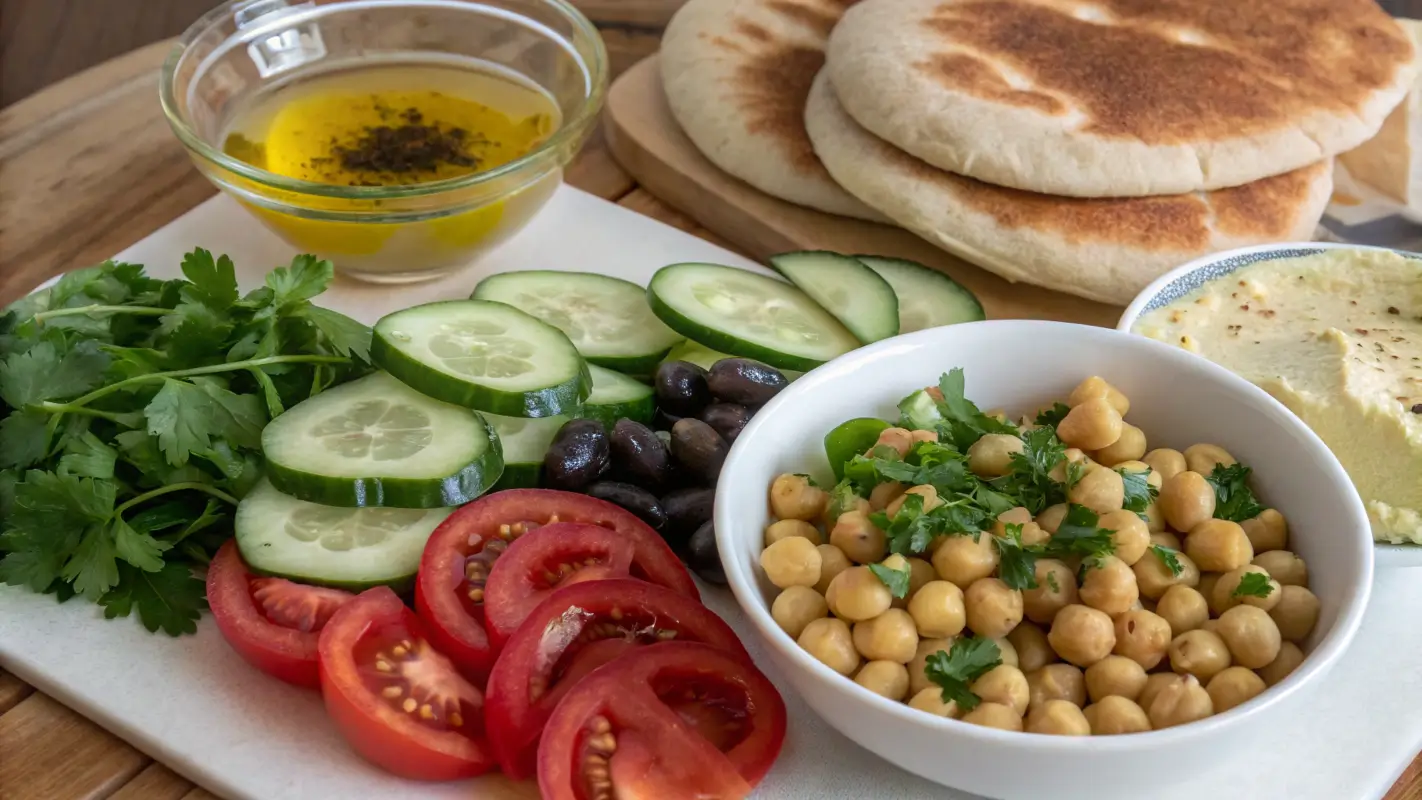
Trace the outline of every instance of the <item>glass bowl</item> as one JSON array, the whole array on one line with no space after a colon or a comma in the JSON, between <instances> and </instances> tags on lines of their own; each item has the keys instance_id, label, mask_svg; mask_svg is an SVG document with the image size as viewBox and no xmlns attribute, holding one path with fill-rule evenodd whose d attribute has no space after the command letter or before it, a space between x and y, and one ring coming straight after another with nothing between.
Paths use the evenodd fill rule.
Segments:
<instances>
[{"instance_id":1,"label":"glass bowl","mask_svg":"<svg viewBox=\"0 0 1422 800\"><path fill-rule=\"evenodd\" d=\"M203 16L186 31L163 67L159 91L166 118L201 172L293 247L332 260L340 272L369 282L398 283L430 279L467 265L523 227L552 195L562 179L562 170L588 139L603 104L608 83L608 59L602 39L590 21L568 3L555 0L231 0ZM231 121L259 97L313 77L384 63L465 67L504 76L542 91L562 115L559 127L526 155L490 169L437 181L391 186L351 186L302 180L267 171L222 152Z\"/></svg>"}]
</instances>

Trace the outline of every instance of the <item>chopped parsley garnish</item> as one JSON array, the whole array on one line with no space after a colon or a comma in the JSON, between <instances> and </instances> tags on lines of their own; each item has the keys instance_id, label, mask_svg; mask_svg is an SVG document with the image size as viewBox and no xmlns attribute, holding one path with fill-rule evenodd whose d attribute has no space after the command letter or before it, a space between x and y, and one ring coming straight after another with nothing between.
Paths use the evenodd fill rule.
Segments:
<instances>
[{"instance_id":1,"label":"chopped parsley garnish","mask_svg":"<svg viewBox=\"0 0 1422 800\"><path fill-rule=\"evenodd\" d=\"M885 532L890 552L906 556L924 552L933 538L940 535L976 534L982 530L989 518L986 512L972 505L969 499L963 498L945 503L927 512L923 511L924 498L917 494L906 494L900 508L892 518L881 511L870 516L870 521Z\"/></svg>"},{"instance_id":2,"label":"chopped parsley garnish","mask_svg":"<svg viewBox=\"0 0 1422 800\"><path fill-rule=\"evenodd\" d=\"M869 569L883 584L889 588L893 598L905 598L909 592L911 571L907 564L901 569L897 569L880 564L869 564Z\"/></svg>"},{"instance_id":3,"label":"chopped parsley garnish","mask_svg":"<svg viewBox=\"0 0 1422 800\"><path fill-rule=\"evenodd\" d=\"M1010 588L1016 590L1037 588L1035 572L1037 549L1024 546L1021 537L1023 525L1016 523L1008 523L1004 525L1005 535L992 537L1000 558L998 577Z\"/></svg>"},{"instance_id":4,"label":"chopped parsley garnish","mask_svg":"<svg viewBox=\"0 0 1422 800\"><path fill-rule=\"evenodd\" d=\"M1248 466L1237 463L1230 466L1216 465L1207 479L1214 489L1216 497L1215 518L1239 522L1257 517L1265 509L1257 500L1248 485L1248 479L1252 471Z\"/></svg>"},{"instance_id":5,"label":"chopped parsley garnish","mask_svg":"<svg viewBox=\"0 0 1422 800\"><path fill-rule=\"evenodd\" d=\"M1140 472L1117 469L1116 472L1122 476L1124 488L1124 501L1123 508L1139 515L1143 515L1150 503L1158 497L1158 490L1148 482L1149 472Z\"/></svg>"},{"instance_id":6,"label":"chopped parsley garnish","mask_svg":"<svg viewBox=\"0 0 1422 800\"><path fill-rule=\"evenodd\" d=\"M1243 574L1239 583L1230 596L1235 597L1251 596L1261 598L1267 598L1273 591L1273 587L1267 574L1259 572L1248 572Z\"/></svg>"},{"instance_id":7,"label":"chopped parsley garnish","mask_svg":"<svg viewBox=\"0 0 1422 800\"><path fill-rule=\"evenodd\" d=\"M965 386L964 373L961 368L955 368L940 377L938 387L943 399L937 402L938 409L943 418L938 424L939 439L953 444L960 451L964 451L984 434L993 433L1018 434L1016 426L985 414L964 395Z\"/></svg>"},{"instance_id":8,"label":"chopped parsley garnish","mask_svg":"<svg viewBox=\"0 0 1422 800\"><path fill-rule=\"evenodd\" d=\"M857 507L860 497L851 483L847 478L842 480L829 491L829 501L826 514L829 520L837 520L839 516Z\"/></svg>"},{"instance_id":9,"label":"chopped parsley garnish","mask_svg":"<svg viewBox=\"0 0 1422 800\"><path fill-rule=\"evenodd\" d=\"M1151 550L1170 571L1173 577L1178 577L1183 571L1183 567L1177 556L1177 551L1161 545L1151 545Z\"/></svg>"},{"instance_id":10,"label":"chopped parsley garnish","mask_svg":"<svg viewBox=\"0 0 1422 800\"><path fill-rule=\"evenodd\" d=\"M794 473L794 476L804 479L809 486L816 488L822 488L820 484L810 475L805 473Z\"/></svg>"},{"instance_id":11,"label":"chopped parsley garnish","mask_svg":"<svg viewBox=\"0 0 1422 800\"><path fill-rule=\"evenodd\" d=\"M1057 401L1050 409L1045 409L1038 413L1034 421L1038 426L1048 426L1055 428L1066 416L1071 411L1070 407L1065 404Z\"/></svg>"},{"instance_id":12,"label":"chopped parsley garnish","mask_svg":"<svg viewBox=\"0 0 1422 800\"><path fill-rule=\"evenodd\" d=\"M1053 557L1076 555L1089 559L1097 559L1114 553L1113 531L1098 527L1099 516L1089 508L1075 504L1071 504L1056 532L1047 543L1046 552Z\"/></svg>"},{"instance_id":13,"label":"chopped parsley garnish","mask_svg":"<svg viewBox=\"0 0 1422 800\"><path fill-rule=\"evenodd\" d=\"M937 651L926 658L925 676L941 688L943 702L955 702L959 710L965 712L976 708L982 700L969 687L973 681L1003 662L1000 649L992 639L974 636L957 638L949 651Z\"/></svg>"},{"instance_id":14,"label":"chopped parsley garnish","mask_svg":"<svg viewBox=\"0 0 1422 800\"><path fill-rule=\"evenodd\" d=\"M1046 578L1046 582L1053 593L1060 593L1061 589L1056 577L1055 571L1048 571Z\"/></svg>"},{"instance_id":15,"label":"chopped parsley garnish","mask_svg":"<svg viewBox=\"0 0 1422 800\"><path fill-rule=\"evenodd\" d=\"M996 490L1014 499L1035 516L1048 506L1065 500L1067 486L1054 480L1050 475L1051 470L1065 459L1065 447L1056 437L1055 430L1049 427L1039 427L1022 434L1023 450L1011 455L1011 473L994 481L993 485Z\"/></svg>"}]
</instances>

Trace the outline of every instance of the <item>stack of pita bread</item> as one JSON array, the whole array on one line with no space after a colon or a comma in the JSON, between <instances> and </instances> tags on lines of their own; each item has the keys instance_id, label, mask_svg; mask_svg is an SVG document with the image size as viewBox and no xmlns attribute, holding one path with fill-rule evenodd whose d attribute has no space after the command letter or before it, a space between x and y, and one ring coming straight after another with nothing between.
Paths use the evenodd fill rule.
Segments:
<instances>
[{"instance_id":1,"label":"stack of pita bread","mask_svg":"<svg viewBox=\"0 0 1422 800\"><path fill-rule=\"evenodd\" d=\"M1370 140L1416 78L1419 59L1410 35L1370 0L689 0L669 26L662 46L662 77L673 114L696 146L720 168L773 196L830 213L894 223L1003 277L1120 305L1169 268L1211 252L1246 245L1311 238L1332 192L1332 157Z\"/></svg>"}]
</instances>

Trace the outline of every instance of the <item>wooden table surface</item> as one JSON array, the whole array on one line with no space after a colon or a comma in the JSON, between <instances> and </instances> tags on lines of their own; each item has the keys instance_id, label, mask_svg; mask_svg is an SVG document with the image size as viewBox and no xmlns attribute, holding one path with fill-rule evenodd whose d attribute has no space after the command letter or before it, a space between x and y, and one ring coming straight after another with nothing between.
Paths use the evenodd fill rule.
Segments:
<instances>
[{"instance_id":1,"label":"wooden table surface","mask_svg":"<svg viewBox=\"0 0 1422 800\"><path fill-rule=\"evenodd\" d=\"M10 301L52 274L98 261L129 246L212 195L215 190L195 171L163 120L156 97L157 69L169 46L161 42L123 55L63 80L0 110L0 305ZM103 729L0 669L0 798L7 800L76 800L94 798L121 800L197 800L213 796ZM38 65L38 72L23 78L42 86L50 63L58 33L51 32L48 49L15 32L26 18L47 20L82 7L95 11L99 5L150 9L149 16L127 15L123 24L161 30L172 21L151 9L176 5L193 14L211 0L178 0L150 5L147 0L0 0L0 74L24 64ZM660 31L680 0L574 0L602 27L617 73L656 50ZM642 190L615 164L598 136L566 172L570 184L712 241L716 237ZM1385 800L1422 800L1422 760L1420 756L1398 781ZM12 82L0 94L0 107L16 99ZM99 49L106 38L101 25L91 38Z\"/></svg>"}]
</instances>

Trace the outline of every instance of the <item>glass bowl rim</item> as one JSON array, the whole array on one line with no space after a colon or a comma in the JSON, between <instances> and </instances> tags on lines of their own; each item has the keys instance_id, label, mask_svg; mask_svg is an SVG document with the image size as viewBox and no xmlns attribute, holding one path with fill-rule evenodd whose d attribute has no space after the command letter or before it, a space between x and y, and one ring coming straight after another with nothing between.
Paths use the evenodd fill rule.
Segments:
<instances>
[{"instance_id":1,"label":"glass bowl rim","mask_svg":"<svg viewBox=\"0 0 1422 800\"><path fill-rule=\"evenodd\" d=\"M517 173L579 139L586 127L594 122L601 110L608 88L609 57L600 31L582 12L565 0L532 0L559 13L593 42L592 57L586 65L590 91L580 104L576 114L566 121L545 141L529 153L492 169L441 180L400 186L350 187L292 178L250 165L226 154L203 139L179 112L174 88L177 66L197 38L250 0L228 0L203 15L182 33L162 65L159 83L159 95L164 114L177 137L189 151L243 178L280 191L341 199L381 200L423 197L477 187ZM377 6L403 4L407 0L364 0Z\"/></svg>"}]
</instances>

